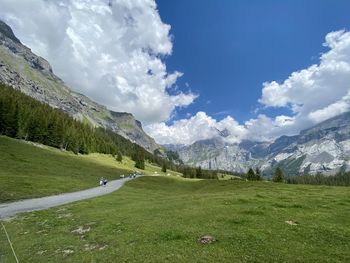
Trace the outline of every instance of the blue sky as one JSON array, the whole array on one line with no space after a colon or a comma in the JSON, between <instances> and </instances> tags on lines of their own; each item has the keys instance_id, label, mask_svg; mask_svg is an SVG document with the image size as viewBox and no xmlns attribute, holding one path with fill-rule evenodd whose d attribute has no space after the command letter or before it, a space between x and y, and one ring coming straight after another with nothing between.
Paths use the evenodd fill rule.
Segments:
<instances>
[{"instance_id":1,"label":"blue sky","mask_svg":"<svg viewBox=\"0 0 350 263\"><path fill-rule=\"evenodd\" d=\"M171 33L174 37L173 54L165 60L169 71L178 70L185 73L178 81L178 86L185 87L186 81L190 86L191 90L199 94L199 98L188 107L177 111L176 119L186 117L186 113L194 114L199 111L203 111L219 120L231 114L239 123L255 116L254 110L259 106L258 100L261 96L262 83L266 81L282 81L288 77L290 73L309 66L318 62L319 54L327 50L322 45L325 35L329 32L342 29L350 29L350 1L334 0L263 0L246 0L238 1L222 0L216 1L190 0L157 0L158 9L163 22L171 25ZM288 113L291 111L284 108L270 108L262 111L270 116Z\"/></svg>"},{"instance_id":2,"label":"blue sky","mask_svg":"<svg viewBox=\"0 0 350 263\"><path fill-rule=\"evenodd\" d=\"M346 0L145 0L75 0L45 1L1 0L0 18L10 25L19 39L36 53L49 61L54 71L70 88L87 96L114 111L131 113L142 122L145 131L159 143L190 144L198 140L211 138L218 135L218 130L227 130L230 135L226 138L229 143L238 143L245 139L270 141L282 135L293 135L322 121L350 110L350 1Z\"/></svg>"}]
</instances>

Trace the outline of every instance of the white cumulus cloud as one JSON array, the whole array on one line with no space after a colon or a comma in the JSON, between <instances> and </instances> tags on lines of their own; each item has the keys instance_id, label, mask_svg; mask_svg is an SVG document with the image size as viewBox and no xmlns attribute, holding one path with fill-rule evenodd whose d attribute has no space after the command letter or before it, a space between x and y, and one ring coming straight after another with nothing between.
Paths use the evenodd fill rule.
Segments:
<instances>
[{"instance_id":1,"label":"white cumulus cloud","mask_svg":"<svg viewBox=\"0 0 350 263\"><path fill-rule=\"evenodd\" d=\"M170 95L168 91L183 73L177 72L168 73L163 59L172 53L172 37L169 32L171 27L161 21L156 4L154 0L71 0L50 1L40 0L32 1L26 0L1 0L0 17L11 26L19 39L36 53L45 58L52 64L55 73L65 81L71 88L88 96L115 111L124 111L133 113L137 118L146 123L153 123L168 120L175 108L190 105L197 96L189 92L185 93L178 90L176 94Z\"/></svg>"},{"instance_id":2,"label":"white cumulus cloud","mask_svg":"<svg viewBox=\"0 0 350 263\"><path fill-rule=\"evenodd\" d=\"M298 117L306 118L309 117L311 121L318 122L346 111L349 109L348 104L349 100L346 97L350 89L350 32L341 31L328 33L324 45L331 50L321 55L319 64L310 66L309 68L294 72L282 83L278 83L275 81L263 83L262 97L259 101L264 105L268 107L290 107ZM320 118L321 114L322 111L325 118Z\"/></svg>"},{"instance_id":3,"label":"white cumulus cloud","mask_svg":"<svg viewBox=\"0 0 350 263\"><path fill-rule=\"evenodd\" d=\"M320 62L309 67L296 72L291 73L287 79L280 83L273 81L263 83L262 96L259 101L265 108L272 107L279 108L283 107L291 110L293 114L290 116L283 115L271 117L264 114L260 114L255 118L246 121L241 125L228 116L223 121L218 121L202 112L188 119L184 119L168 126L164 123L158 124L149 128L149 133L155 137L160 143L183 143L188 144L194 141L217 135L212 127L221 129L225 128L233 132L230 137L232 142L238 142L243 139L258 140L271 140L282 135L291 135L298 134L300 130L308 128L315 124L350 110L350 32L342 31L332 32L326 35L324 44L329 50L320 56Z\"/></svg>"},{"instance_id":4,"label":"white cumulus cloud","mask_svg":"<svg viewBox=\"0 0 350 263\"><path fill-rule=\"evenodd\" d=\"M209 116L204 112L199 112L188 119L183 119L175 121L172 125L166 125L164 122L151 125L145 127L146 131L160 143L163 144L191 144L198 140L209 139L213 137L218 136L218 132L226 129L230 135L225 139L232 143L238 142L245 136L246 130L243 126L239 125L232 117L228 116L222 120L218 121Z\"/></svg>"}]
</instances>

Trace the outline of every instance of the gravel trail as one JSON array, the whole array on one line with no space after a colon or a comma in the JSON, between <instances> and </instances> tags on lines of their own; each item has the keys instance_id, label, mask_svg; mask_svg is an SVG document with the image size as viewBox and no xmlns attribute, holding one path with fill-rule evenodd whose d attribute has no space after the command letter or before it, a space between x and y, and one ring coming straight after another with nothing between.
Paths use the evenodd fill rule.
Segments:
<instances>
[{"instance_id":1,"label":"gravel trail","mask_svg":"<svg viewBox=\"0 0 350 263\"><path fill-rule=\"evenodd\" d=\"M120 179L108 182L106 186L100 186L80 191L75 192L67 193L45 197L30 199L23 200L9 203L0 204L0 219L10 218L18 213L28 212L47 209L53 207L74 202L81 200L87 199L108 194L113 192L117 190L122 187L124 183L131 180L129 177L124 179Z\"/></svg>"}]
</instances>

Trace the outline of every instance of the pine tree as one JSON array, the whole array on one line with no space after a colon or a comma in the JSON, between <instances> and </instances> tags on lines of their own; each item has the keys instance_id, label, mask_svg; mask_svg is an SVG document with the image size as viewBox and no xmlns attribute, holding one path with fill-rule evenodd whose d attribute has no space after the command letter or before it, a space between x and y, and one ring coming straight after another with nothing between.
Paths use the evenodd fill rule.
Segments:
<instances>
[{"instance_id":1,"label":"pine tree","mask_svg":"<svg viewBox=\"0 0 350 263\"><path fill-rule=\"evenodd\" d=\"M250 168L247 173L246 178L247 176L247 180L251 181L255 180L255 175L256 177L254 170L251 168Z\"/></svg>"},{"instance_id":2,"label":"pine tree","mask_svg":"<svg viewBox=\"0 0 350 263\"><path fill-rule=\"evenodd\" d=\"M278 167L277 167L274 174L273 178L273 182L283 182L284 180L284 176L282 170Z\"/></svg>"},{"instance_id":3,"label":"pine tree","mask_svg":"<svg viewBox=\"0 0 350 263\"><path fill-rule=\"evenodd\" d=\"M165 173L167 172L167 167L165 162L163 162L162 168L162 172Z\"/></svg>"},{"instance_id":4,"label":"pine tree","mask_svg":"<svg viewBox=\"0 0 350 263\"><path fill-rule=\"evenodd\" d=\"M116 159L118 162L122 162L122 155L119 150L117 153Z\"/></svg>"},{"instance_id":5,"label":"pine tree","mask_svg":"<svg viewBox=\"0 0 350 263\"><path fill-rule=\"evenodd\" d=\"M4 122L4 134L10 137L16 137L18 129L18 105L14 100L10 100L3 105L4 109L4 116L3 114Z\"/></svg>"},{"instance_id":6,"label":"pine tree","mask_svg":"<svg viewBox=\"0 0 350 263\"><path fill-rule=\"evenodd\" d=\"M144 152L142 151L138 151L136 154L135 167L143 170L145 169L145 159Z\"/></svg>"},{"instance_id":7,"label":"pine tree","mask_svg":"<svg viewBox=\"0 0 350 263\"><path fill-rule=\"evenodd\" d=\"M255 173L255 180L259 181L262 180L261 172L259 168L256 168Z\"/></svg>"},{"instance_id":8,"label":"pine tree","mask_svg":"<svg viewBox=\"0 0 350 263\"><path fill-rule=\"evenodd\" d=\"M3 106L4 104L2 100L1 99L0 97L0 134L2 134L5 128L4 117L5 109L4 111L4 106Z\"/></svg>"},{"instance_id":9,"label":"pine tree","mask_svg":"<svg viewBox=\"0 0 350 263\"><path fill-rule=\"evenodd\" d=\"M196 168L195 175L196 178L202 178L203 176L202 168L200 166Z\"/></svg>"}]
</instances>

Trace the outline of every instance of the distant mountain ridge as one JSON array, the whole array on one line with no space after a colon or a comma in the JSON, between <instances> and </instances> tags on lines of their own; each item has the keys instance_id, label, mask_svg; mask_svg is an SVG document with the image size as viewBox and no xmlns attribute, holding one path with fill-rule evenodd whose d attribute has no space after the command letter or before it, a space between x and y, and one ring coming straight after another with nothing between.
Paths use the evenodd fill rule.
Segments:
<instances>
[{"instance_id":1,"label":"distant mountain ridge","mask_svg":"<svg viewBox=\"0 0 350 263\"><path fill-rule=\"evenodd\" d=\"M134 118L132 114L128 113L110 111L105 107L93 101L84 95L74 92L59 78L54 74L49 62L33 53L28 47L24 46L14 34L11 28L5 23L0 20L0 83L8 85L42 102L46 103L55 108L61 109L75 118L84 122L90 123L94 126L98 126L108 128L128 139L138 144L147 150L152 152L160 147L154 140L143 131L141 123Z\"/></svg>"},{"instance_id":2,"label":"distant mountain ridge","mask_svg":"<svg viewBox=\"0 0 350 263\"><path fill-rule=\"evenodd\" d=\"M289 175L312 174L322 173L327 174L333 174L340 171L350 171L350 111L320 123L308 129L301 131L299 135L291 136L282 136L271 142L256 142L245 140L238 144L230 144L225 141L225 138L220 131L217 137L211 139L198 141L188 146L184 146L177 149L180 157L186 164L211 169L220 169L241 172L245 172L251 167L260 167L265 175L271 175L275 167L279 166L283 168L284 172Z\"/></svg>"}]
</instances>

